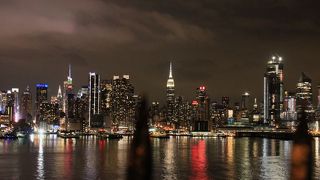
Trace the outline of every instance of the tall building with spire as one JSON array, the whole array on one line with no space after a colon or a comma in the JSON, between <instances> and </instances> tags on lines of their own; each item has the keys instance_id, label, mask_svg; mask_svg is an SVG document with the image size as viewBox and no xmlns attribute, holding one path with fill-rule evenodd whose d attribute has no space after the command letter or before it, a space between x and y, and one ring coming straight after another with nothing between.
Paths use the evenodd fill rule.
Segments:
<instances>
[{"instance_id":1,"label":"tall building with spire","mask_svg":"<svg viewBox=\"0 0 320 180\"><path fill-rule=\"evenodd\" d=\"M167 81L166 89L167 103L167 122L171 124L171 123L175 123L177 121L174 119L174 115L175 99L175 86L173 77L172 68L172 62L170 62L169 77Z\"/></svg>"},{"instance_id":2,"label":"tall building with spire","mask_svg":"<svg viewBox=\"0 0 320 180\"><path fill-rule=\"evenodd\" d=\"M63 100L63 113L64 111L67 115L68 108L67 110L68 103L67 105L68 101L68 95L71 94L72 94L73 90L72 75L71 66L69 63L68 70L68 74L66 82L65 80L64 83Z\"/></svg>"},{"instance_id":3,"label":"tall building with spire","mask_svg":"<svg viewBox=\"0 0 320 180\"><path fill-rule=\"evenodd\" d=\"M57 103L59 107L59 111L62 111L63 107L63 96L61 87L60 84L58 88L57 99Z\"/></svg>"},{"instance_id":4,"label":"tall building with spire","mask_svg":"<svg viewBox=\"0 0 320 180\"><path fill-rule=\"evenodd\" d=\"M272 126L276 126L279 125L280 119L280 114L282 110L283 106L283 73L284 65L282 61L282 57L278 56L274 56L268 61L266 71L264 75L264 123Z\"/></svg>"}]
</instances>

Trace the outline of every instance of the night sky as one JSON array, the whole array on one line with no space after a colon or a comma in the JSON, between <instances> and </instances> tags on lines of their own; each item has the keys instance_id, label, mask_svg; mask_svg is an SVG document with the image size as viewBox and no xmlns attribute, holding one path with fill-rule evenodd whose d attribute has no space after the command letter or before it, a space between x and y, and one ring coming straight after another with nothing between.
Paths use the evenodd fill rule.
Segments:
<instances>
[{"instance_id":1,"label":"night sky","mask_svg":"<svg viewBox=\"0 0 320 180\"><path fill-rule=\"evenodd\" d=\"M138 93L146 92L152 100L164 101L165 97L165 87L169 69L169 62L173 61L174 76L176 87L176 92L190 100L195 96L195 89L200 85L207 85L210 96L214 99L229 95L233 100L239 100L242 92L247 91L262 100L263 88L263 76L268 58L274 54L283 56L285 64L285 89L293 90L302 70L313 80L314 92L320 80L320 1L282 0L201 0L140 0L116 0L112 1L92 0L1 0L0 5L0 72L1 78L0 89L6 89L14 87L24 88L28 85L32 86L34 92L36 83L42 82L49 83L50 94L55 94L59 85L66 79L68 63L73 65L73 77L76 87L87 84L88 72L92 71L101 74L102 79L110 79L115 74L130 74L134 85Z\"/></svg>"}]
</instances>

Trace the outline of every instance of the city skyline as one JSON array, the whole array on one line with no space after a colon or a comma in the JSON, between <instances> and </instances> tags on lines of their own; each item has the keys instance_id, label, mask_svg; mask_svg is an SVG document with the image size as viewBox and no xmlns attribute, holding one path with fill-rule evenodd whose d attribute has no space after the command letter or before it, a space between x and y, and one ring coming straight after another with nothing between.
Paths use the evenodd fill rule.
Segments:
<instances>
[{"instance_id":1,"label":"city skyline","mask_svg":"<svg viewBox=\"0 0 320 180\"><path fill-rule=\"evenodd\" d=\"M164 86L166 82L169 61L173 61L177 93L188 98L194 96L193 90L197 87L204 84L208 87L208 93L213 97L230 96L231 101L241 98L241 92L248 91L261 102L263 95L263 86L262 82L265 64L269 57L276 53L283 57L285 65L284 89L294 89L299 78L301 72L305 72L313 81L314 93L320 77L316 64L320 56L317 44L320 38L316 5L311 6L298 1L282 2L259 1L259 4L250 2L188 2L172 1L155 5L154 2L142 3L135 1L126 2L120 1L77 1L46 3L37 0L33 0L26 4L18 0L1 3L0 54L0 63L4 68L0 73L3 78L0 89L8 89L12 87L23 89L28 85L46 82L53 88L50 94L55 94L58 86L66 77L65 67L69 64L73 64L74 84L77 89L87 83L87 73L93 71L101 74L102 78L109 78L116 74L130 74L139 94L144 91L153 99L161 101L166 97ZM144 86L147 81L149 86Z\"/></svg>"},{"instance_id":2,"label":"city skyline","mask_svg":"<svg viewBox=\"0 0 320 180\"><path fill-rule=\"evenodd\" d=\"M194 89L185 90L185 93L175 90L176 94L180 96L183 96L186 100L191 101L195 98L194 90L201 86L205 86L210 96L214 100L220 102L221 98L226 96L230 98L230 103L240 102L242 93L250 93L251 99L250 105L253 103L254 98L257 98L258 102L263 103L263 84L254 90L234 91L234 93L239 93L234 98L228 94L224 94L220 96L211 93L215 90L219 90L219 86L217 89L211 90L207 84L202 84L194 85ZM48 97L56 96L59 89L66 81L59 83L57 87L53 87L51 82L46 81L44 82L38 82L33 85L28 84L24 87L13 86L6 89L0 89L5 91L17 88L21 90L21 92L29 86L31 93L35 95L36 88L37 84L43 83L48 85ZM159 83L159 88L163 89L161 94L154 96L142 89L146 86L140 87L136 87L138 94L142 95L146 95L149 99L150 102L155 101L159 102L163 105L167 104L166 103L166 95L165 84ZM89 86L89 81L81 85L75 86L74 84L80 84L75 81L72 82L71 73L73 70L71 64L68 64L65 69L65 72L68 82L71 78L71 83L73 83L73 88L76 91L80 90L84 86ZM313 105L317 105L317 96L319 83L314 82L313 77L310 78L313 80L312 86L312 90L313 94L315 94L312 98ZM167 66L169 77L176 73L174 67L173 61L169 61ZM295 92L297 83L299 82L301 73L306 73L304 72L299 72L299 77L296 81L293 88L291 89L286 88L288 84L284 83L283 89L290 92ZM114 76L123 75L128 75L124 73L125 74L115 74L109 77L105 77L102 73L101 75L103 80L111 80ZM286 78L286 67L285 60L281 60L285 67L284 70L284 82ZM268 61L272 60L272 58L277 56L270 56L269 59L265 63L267 66ZM129 73L130 78L135 86L135 81ZM262 92L257 92L255 91L262 88ZM185 94L190 94L191 91L191 96L185 96ZM255 95L262 93L261 97ZM261 82L263 82L263 75L262 73L262 78ZM177 88L175 85L175 89L180 89L182 88ZM174 75L175 80L177 75ZM158 98L162 96L164 98ZM91 72L86 73L90 74ZM156 98L150 98L154 97Z\"/></svg>"}]
</instances>

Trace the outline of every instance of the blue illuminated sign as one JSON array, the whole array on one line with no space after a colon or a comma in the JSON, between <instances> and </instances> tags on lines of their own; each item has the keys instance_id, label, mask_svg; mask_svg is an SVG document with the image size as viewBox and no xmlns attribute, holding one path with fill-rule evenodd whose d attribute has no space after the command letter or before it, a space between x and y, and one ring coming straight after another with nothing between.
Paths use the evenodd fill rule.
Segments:
<instances>
[{"instance_id":1,"label":"blue illuminated sign","mask_svg":"<svg viewBox=\"0 0 320 180\"><path fill-rule=\"evenodd\" d=\"M36 87L39 88L48 88L48 84L36 84Z\"/></svg>"}]
</instances>

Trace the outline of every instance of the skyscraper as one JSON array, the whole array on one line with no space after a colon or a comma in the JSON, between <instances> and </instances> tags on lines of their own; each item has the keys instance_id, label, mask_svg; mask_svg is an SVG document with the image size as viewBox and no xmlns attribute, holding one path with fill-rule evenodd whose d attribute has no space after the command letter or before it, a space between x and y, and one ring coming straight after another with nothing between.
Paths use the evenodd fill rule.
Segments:
<instances>
[{"instance_id":1,"label":"skyscraper","mask_svg":"<svg viewBox=\"0 0 320 180\"><path fill-rule=\"evenodd\" d=\"M0 91L0 114L4 114L6 110L7 102L7 93L4 91Z\"/></svg>"},{"instance_id":2,"label":"skyscraper","mask_svg":"<svg viewBox=\"0 0 320 180\"><path fill-rule=\"evenodd\" d=\"M175 121L174 116L175 98L175 86L172 71L172 62L170 62L169 77L167 81L166 89L167 103L167 122L172 123L176 123L176 119Z\"/></svg>"},{"instance_id":3,"label":"skyscraper","mask_svg":"<svg viewBox=\"0 0 320 180\"><path fill-rule=\"evenodd\" d=\"M268 61L266 71L264 75L264 121L265 125L266 123L272 126L276 126L279 124L280 118L280 114L282 110L283 106L283 70L284 66L282 61L282 57L278 56L273 56L271 60Z\"/></svg>"},{"instance_id":4,"label":"skyscraper","mask_svg":"<svg viewBox=\"0 0 320 180\"><path fill-rule=\"evenodd\" d=\"M21 106L20 104L21 110L21 118L26 119L27 119L27 117L32 115L32 94L30 90L29 86L27 86L26 90L23 92L21 100Z\"/></svg>"},{"instance_id":5,"label":"skyscraper","mask_svg":"<svg viewBox=\"0 0 320 180\"><path fill-rule=\"evenodd\" d=\"M59 110L62 111L63 109L63 97L62 92L60 84L59 86L57 96L57 103L59 107Z\"/></svg>"},{"instance_id":6,"label":"skyscraper","mask_svg":"<svg viewBox=\"0 0 320 180\"><path fill-rule=\"evenodd\" d=\"M89 84L88 88L89 98L89 105L88 103L89 109L89 116L88 121L89 127L95 126L93 122L94 120L94 116L100 114L100 77L98 74L90 72L89 75Z\"/></svg>"},{"instance_id":7,"label":"skyscraper","mask_svg":"<svg viewBox=\"0 0 320 180\"><path fill-rule=\"evenodd\" d=\"M82 87L78 92L77 97L75 103L75 118L79 120L80 122L80 127L81 131L85 132L87 127L88 127L88 122L85 120L88 119L88 86L82 86Z\"/></svg>"},{"instance_id":8,"label":"skyscraper","mask_svg":"<svg viewBox=\"0 0 320 180\"><path fill-rule=\"evenodd\" d=\"M241 99L241 109L243 110L247 110L249 106L249 102L250 94L247 92L246 92L242 94Z\"/></svg>"},{"instance_id":9,"label":"skyscraper","mask_svg":"<svg viewBox=\"0 0 320 180\"><path fill-rule=\"evenodd\" d=\"M68 74L66 82L65 80L64 83L63 100L63 113L64 111L67 115L68 113L68 96L69 94L73 94L73 82L72 78L71 65L69 65L68 70Z\"/></svg>"},{"instance_id":10,"label":"skyscraper","mask_svg":"<svg viewBox=\"0 0 320 180\"><path fill-rule=\"evenodd\" d=\"M284 102L284 106L282 115L283 125L288 127L292 127L292 126L296 125L297 116L296 105L296 94L292 92L285 91Z\"/></svg>"},{"instance_id":11,"label":"skyscraper","mask_svg":"<svg viewBox=\"0 0 320 180\"><path fill-rule=\"evenodd\" d=\"M101 83L101 110L104 114L109 115L111 108L111 101L112 85L112 80L102 80Z\"/></svg>"},{"instance_id":12,"label":"skyscraper","mask_svg":"<svg viewBox=\"0 0 320 180\"><path fill-rule=\"evenodd\" d=\"M12 124L14 121L14 103L15 97L13 93L9 90L8 90L6 94L8 96L6 97L7 99L6 113L9 117L9 124Z\"/></svg>"},{"instance_id":13,"label":"skyscraper","mask_svg":"<svg viewBox=\"0 0 320 180\"><path fill-rule=\"evenodd\" d=\"M40 115L40 105L45 102L47 102L48 98L48 84L36 84L36 102L35 100L36 108L36 120L39 121Z\"/></svg>"},{"instance_id":14,"label":"skyscraper","mask_svg":"<svg viewBox=\"0 0 320 180\"><path fill-rule=\"evenodd\" d=\"M130 81L130 79L129 75L123 75L122 78L119 76L115 76L113 77L111 94L110 93L111 104L110 102L111 108L111 114L113 121L113 125L119 127L128 128L129 130L133 130L134 126L134 119L136 103L139 103L139 96L135 96L134 93L134 88Z\"/></svg>"},{"instance_id":15,"label":"skyscraper","mask_svg":"<svg viewBox=\"0 0 320 180\"><path fill-rule=\"evenodd\" d=\"M298 110L302 110L302 109L306 112L310 112L313 110L312 101L312 80L302 72L300 76L299 80L297 84L296 90L297 106Z\"/></svg>"},{"instance_id":16,"label":"skyscraper","mask_svg":"<svg viewBox=\"0 0 320 180\"><path fill-rule=\"evenodd\" d=\"M194 105L196 114L194 118L193 129L195 131L207 131L211 130L212 126L212 124L210 120L210 99L207 93L206 87L204 86L200 86L196 91L196 102L195 100L192 104Z\"/></svg>"},{"instance_id":17,"label":"skyscraper","mask_svg":"<svg viewBox=\"0 0 320 180\"><path fill-rule=\"evenodd\" d=\"M12 88L12 91L11 91L14 97L14 118L15 122L19 122L18 121L20 118L20 110L19 95L19 88Z\"/></svg>"}]
</instances>

